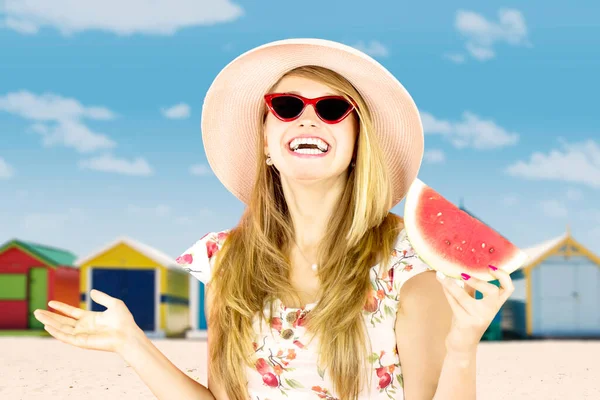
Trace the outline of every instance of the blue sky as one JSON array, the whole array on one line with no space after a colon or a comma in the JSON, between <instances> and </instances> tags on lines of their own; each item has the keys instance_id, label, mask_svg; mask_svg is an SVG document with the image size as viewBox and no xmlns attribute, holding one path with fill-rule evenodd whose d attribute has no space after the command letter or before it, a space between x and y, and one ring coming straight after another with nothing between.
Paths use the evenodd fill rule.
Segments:
<instances>
[{"instance_id":1,"label":"blue sky","mask_svg":"<svg viewBox=\"0 0 600 400\"><path fill-rule=\"evenodd\" d=\"M456 204L462 197L468 209L517 244L526 247L562 234L568 223L575 238L600 255L600 129L597 94L600 90L600 26L596 20L600 7L591 1L572 3L551 1L505 2L306 1L297 3L214 0L166 0L119 2L115 0L89 1L77 6L66 0L54 0L51 7L43 0L0 0L0 242L16 237L70 249L82 257L120 235L128 235L176 256L206 232L235 226L244 208L208 170L200 133L200 113L203 96L218 71L238 54L269 41L292 37L317 37L335 40L363 49L384 64L409 90L422 113L426 134L426 155L419 177ZM393 211L403 214L402 203Z\"/></svg>"}]
</instances>

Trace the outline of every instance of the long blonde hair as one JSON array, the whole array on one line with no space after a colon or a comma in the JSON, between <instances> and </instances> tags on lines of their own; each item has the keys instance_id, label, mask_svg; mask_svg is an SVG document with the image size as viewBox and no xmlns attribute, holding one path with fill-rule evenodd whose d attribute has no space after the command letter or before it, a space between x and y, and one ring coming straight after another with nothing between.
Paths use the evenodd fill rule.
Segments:
<instances>
[{"instance_id":1,"label":"long blonde hair","mask_svg":"<svg viewBox=\"0 0 600 400\"><path fill-rule=\"evenodd\" d=\"M349 168L347 182L318 249L320 290L318 303L306 316L306 329L319 339L319 367L328 373L333 383L333 391L343 399L355 400L363 389L364 379L373 376L367 360L370 344L362 312L371 289L369 269L378 262L388 262L394 240L398 234L400 218L390 213L392 195L389 175L365 101L348 81L334 71L314 66L305 66L290 71L287 75L301 76L323 83L356 102L359 126L355 154L355 167ZM273 299L300 299L290 282L290 264L289 251L294 235L294 227L286 204L278 171L266 165L263 158L264 139L261 131L256 151L260 154L252 197L239 223L230 233L216 257L215 268L210 286L214 300L208 314L211 341L209 374L218 378L231 400L246 400L248 395L245 365L253 369L257 360L252 343L255 339L252 321L257 315L261 324L274 315ZM266 318L263 312L266 301L270 301L270 315Z\"/></svg>"}]
</instances>

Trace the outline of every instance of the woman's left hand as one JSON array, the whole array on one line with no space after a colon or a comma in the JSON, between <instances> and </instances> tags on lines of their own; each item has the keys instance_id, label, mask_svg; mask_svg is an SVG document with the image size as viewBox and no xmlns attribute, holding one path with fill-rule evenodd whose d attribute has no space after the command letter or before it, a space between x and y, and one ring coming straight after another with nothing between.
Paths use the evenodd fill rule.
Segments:
<instances>
[{"instance_id":1,"label":"woman's left hand","mask_svg":"<svg viewBox=\"0 0 600 400\"><path fill-rule=\"evenodd\" d=\"M462 280L465 284L465 289L458 286L451 277L440 280L438 273L438 279L441 283L446 297L453 312L452 324L446 340L446 350L462 353L467 353L475 351L483 335L505 302L514 291L514 286L509 274L501 270L495 270L490 267L490 273L498 279L500 287L488 282L473 277L463 276ZM483 299L475 299L466 290L469 286L483 294Z\"/></svg>"}]
</instances>

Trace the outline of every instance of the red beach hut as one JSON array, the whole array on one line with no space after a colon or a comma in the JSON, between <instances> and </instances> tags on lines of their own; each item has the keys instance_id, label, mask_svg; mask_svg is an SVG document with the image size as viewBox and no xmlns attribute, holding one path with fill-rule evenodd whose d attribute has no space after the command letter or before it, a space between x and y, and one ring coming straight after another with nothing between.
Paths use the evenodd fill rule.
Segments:
<instances>
[{"instance_id":1,"label":"red beach hut","mask_svg":"<svg viewBox=\"0 0 600 400\"><path fill-rule=\"evenodd\" d=\"M33 315L34 309L48 309L47 303L51 300L57 300L79 308L79 270L74 264L76 256L69 251L44 245L14 239L0 246L0 330L36 330L43 329L43 325Z\"/></svg>"}]
</instances>

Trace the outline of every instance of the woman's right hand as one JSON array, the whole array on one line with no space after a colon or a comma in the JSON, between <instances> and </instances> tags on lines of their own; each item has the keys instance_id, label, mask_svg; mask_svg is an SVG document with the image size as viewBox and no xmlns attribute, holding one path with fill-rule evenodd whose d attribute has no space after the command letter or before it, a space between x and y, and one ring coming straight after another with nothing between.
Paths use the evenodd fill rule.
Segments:
<instances>
[{"instance_id":1,"label":"woman's right hand","mask_svg":"<svg viewBox=\"0 0 600 400\"><path fill-rule=\"evenodd\" d=\"M58 301L51 301L47 304L52 308L64 313L66 316L49 311L38 309L34 311L34 316L42 323L50 335L61 341L81 348L114 352L119 353L123 350L129 338L140 331L130 311L122 300L110 296L103 292L93 289L90 293L91 298L96 302L108 308L101 312L89 311L74 307Z\"/></svg>"}]
</instances>

